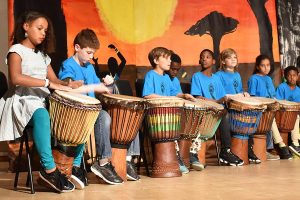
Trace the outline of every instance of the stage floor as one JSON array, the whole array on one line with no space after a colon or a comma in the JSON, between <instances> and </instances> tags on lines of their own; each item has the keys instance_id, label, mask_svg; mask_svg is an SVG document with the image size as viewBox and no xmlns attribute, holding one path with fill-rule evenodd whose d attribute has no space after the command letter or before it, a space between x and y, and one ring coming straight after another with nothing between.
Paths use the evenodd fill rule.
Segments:
<instances>
[{"instance_id":1,"label":"stage floor","mask_svg":"<svg viewBox=\"0 0 300 200\"><path fill-rule=\"evenodd\" d=\"M191 171L190 173L177 178L165 178L155 179L142 175L140 181L132 182L127 182L121 185L107 185L103 183L91 173L88 174L90 185L83 190L76 190L71 193L58 194L51 192L46 188L37 185L36 180L38 175L36 171L34 175L36 194L30 194L29 189L14 191L13 188L14 174L5 172L6 164L0 162L0 199L3 200L41 199L46 200L63 200L78 199L117 200L136 200L157 199L170 200L179 199L183 200L200 199L261 199L286 199L299 198L300 182L300 159L295 159L291 160L268 161L258 165L251 165L238 167L220 166L209 166L202 172ZM21 186L25 185L26 177L26 173L21 173L20 180Z\"/></svg>"}]
</instances>

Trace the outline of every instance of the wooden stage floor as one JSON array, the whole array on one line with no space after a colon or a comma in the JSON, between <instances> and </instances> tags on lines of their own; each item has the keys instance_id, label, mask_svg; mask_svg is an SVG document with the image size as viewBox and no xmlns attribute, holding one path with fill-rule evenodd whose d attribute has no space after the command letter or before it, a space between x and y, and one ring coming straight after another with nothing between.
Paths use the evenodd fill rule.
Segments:
<instances>
[{"instance_id":1,"label":"wooden stage floor","mask_svg":"<svg viewBox=\"0 0 300 200\"><path fill-rule=\"evenodd\" d=\"M295 159L291 160L268 161L258 165L251 165L238 167L220 166L209 166L202 172L191 171L190 173L177 178L155 179L142 175L140 181L134 182L127 182L121 185L107 185L102 183L91 173L88 174L90 185L83 190L76 190L71 193L58 194L51 192L47 189L36 184L37 172L34 173L36 194L29 194L29 190L14 191L13 186L14 174L5 172L6 167L4 163L0 163L0 200L25 200L30 199L57 200L86 199L90 200L94 199L101 200L136 200L157 199L170 200L179 199L183 200L202 199L233 199L237 200L242 199L286 199L299 198L300 184L300 159ZM20 181L21 185L25 185L26 173L21 173Z\"/></svg>"}]
</instances>

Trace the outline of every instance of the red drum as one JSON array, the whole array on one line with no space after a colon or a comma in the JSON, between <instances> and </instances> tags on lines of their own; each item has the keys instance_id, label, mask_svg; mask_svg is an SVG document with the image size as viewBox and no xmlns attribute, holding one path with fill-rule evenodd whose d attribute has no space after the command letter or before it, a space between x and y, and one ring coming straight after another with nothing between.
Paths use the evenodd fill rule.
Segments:
<instances>
[{"instance_id":1,"label":"red drum","mask_svg":"<svg viewBox=\"0 0 300 200\"><path fill-rule=\"evenodd\" d=\"M111 134L112 158L112 162L116 169L117 173L121 176L124 181L126 181L126 158L127 150L133 140L137 137L138 131L141 125L143 120L146 107L146 102L141 98L131 96L115 94L103 94L99 96L102 103L105 107L111 117Z\"/></svg>"},{"instance_id":2,"label":"red drum","mask_svg":"<svg viewBox=\"0 0 300 200\"><path fill-rule=\"evenodd\" d=\"M50 103L50 108L49 110L51 122L51 130L53 136L58 142L53 149L53 153L54 159L58 168L63 173L70 176L72 172L73 158L75 154L75 147L79 144L85 143L88 139L94 127L95 122L98 116L101 109L100 101L94 98L84 95L80 94L61 91L56 90L51 94L49 99Z\"/></svg>"},{"instance_id":3,"label":"red drum","mask_svg":"<svg viewBox=\"0 0 300 200\"><path fill-rule=\"evenodd\" d=\"M164 98L146 99L149 104L149 109L146 116L147 126L148 132L152 143L154 143L152 173L151 177L170 177L181 176L179 169L178 162L176 157L176 153L174 140L179 139L181 126L181 118L183 110L183 100L179 98L173 97L167 97L169 98Z\"/></svg>"}]
</instances>

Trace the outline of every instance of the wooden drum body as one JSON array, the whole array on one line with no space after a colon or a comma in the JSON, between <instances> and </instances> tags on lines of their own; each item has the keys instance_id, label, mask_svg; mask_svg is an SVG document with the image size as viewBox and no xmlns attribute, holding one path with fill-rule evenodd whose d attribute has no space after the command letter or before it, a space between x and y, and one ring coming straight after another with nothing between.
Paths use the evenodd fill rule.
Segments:
<instances>
[{"instance_id":1,"label":"wooden drum body","mask_svg":"<svg viewBox=\"0 0 300 200\"><path fill-rule=\"evenodd\" d=\"M131 96L115 94L103 94L99 96L99 97L103 105L108 112L111 117L111 137L110 137L112 149L112 162L116 169L117 173L121 176L124 181L126 181L126 160L127 150L132 142L135 138L141 125L143 120L146 107L146 102L141 98Z\"/></svg>"},{"instance_id":2,"label":"wooden drum body","mask_svg":"<svg viewBox=\"0 0 300 200\"><path fill-rule=\"evenodd\" d=\"M150 138L152 143L154 143L153 157L152 170L152 177L172 177L181 176L181 172L179 170L178 162L176 157L176 153L174 140L178 140L180 136L181 122L181 117L183 110L183 102L181 99L174 97L165 98L147 99L147 101L149 104L149 108L146 117L147 127Z\"/></svg>"},{"instance_id":3,"label":"wooden drum body","mask_svg":"<svg viewBox=\"0 0 300 200\"><path fill-rule=\"evenodd\" d=\"M243 160L245 164L249 164L248 155L248 139L249 135L253 135L257 130L262 114L262 112L267 108L261 102L251 97L231 97L228 103L229 114L230 128L233 135L231 149L233 153Z\"/></svg>"},{"instance_id":4,"label":"wooden drum body","mask_svg":"<svg viewBox=\"0 0 300 200\"><path fill-rule=\"evenodd\" d=\"M79 94L61 91L55 91L51 95L49 99L50 103L50 108L49 110L51 122L51 128L52 136L56 139L57 143L53 149L53 153L54 159L57 165L61 172L69 176L72 172L73 158L75 154L75 149L77 145L85 143L88 139L94 127L95 122L98 116L101 109L100 101L94 98Z\"/></svg>"},{"instance_id":5,"label":"wooden drum body","mask_svg":"<svg viewBox=\"0 0 300 200\"><path fill-rule=\"evenodd\" d=\"M261 161L265 161L267 160L266 153L266 135L271 129L273 121L275 117L276 112L279 108L279 104L276 100L268 98L258 97L252 97L262 102L262 104L266 105L266 109L263 113L261 118L256 132L253 137L254 144L253 145L253 150L255 154Z\"/></svg>"}]
</instances>

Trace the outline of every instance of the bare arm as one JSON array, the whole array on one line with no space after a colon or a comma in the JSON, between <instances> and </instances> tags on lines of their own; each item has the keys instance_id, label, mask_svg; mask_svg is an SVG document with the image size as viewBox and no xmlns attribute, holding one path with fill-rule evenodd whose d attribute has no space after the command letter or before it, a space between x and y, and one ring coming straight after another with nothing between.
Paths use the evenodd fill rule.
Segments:
<instances>
[{"instance_id":1,"label":"bare arm","mask_svg":"<svg viewBox=\"0 0 300 200\"><path fill-rule=\"evenodd\" d=\"M143 97L146 99L159 98L164 98L167 96L162 96L155 94L151 94Z\"/></svg>"},{"instance_id":2,"label":"bare arm","mask_svg":"<svg viewBox=\"0 0 300 200\"><path fill-rule=\"evenodd\" d=\"M187 100L194 101L195 103L196 99L197 98L195 98L191 95L187 93L184 94L182 93L178 94L176 96Z\"/></svg>"}]
</instances>

